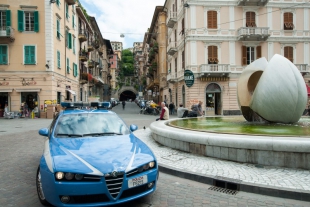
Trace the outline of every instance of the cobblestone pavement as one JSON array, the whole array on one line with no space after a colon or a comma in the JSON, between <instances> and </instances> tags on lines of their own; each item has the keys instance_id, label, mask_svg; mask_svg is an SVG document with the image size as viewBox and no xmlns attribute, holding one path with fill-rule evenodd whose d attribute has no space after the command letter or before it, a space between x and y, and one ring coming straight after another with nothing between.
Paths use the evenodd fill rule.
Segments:
<instances>
[{"instance_id":1,"label":"cobblestone pavement","mask_svg":"<svg viewBox=\"0 0 310 207\"><path fill-rule=\"evenodd\" d=\"M262 186L279 189L285 189L310 193L310 171L308 170L295 169L266 166L263 168L258 168L251 164L244 164L196 155L176 150L163 146L156 142L151 137L151 132L149 128L145 130L139 130L135 132L135 135L145 142L154 152L160 165L164 165L179 171L183 170L208 177L220 176L222 177L241 180L244 183L248 183L252 185L258 184Z\"/></svg>"},{"instance_id":2,"label":"cobblestone pavement","mask_svg":"<svg viewBox=\"0 0 310 207\"><path fill-rule=\"evenodd\" d=\"M52 120L42 119L27 120L23 119L16 119L10 120L0 119L0 207L40 207L42 206L38 200L35 185L35 176L41 154L43 150L44 138L38 135L37 131L42 127L47 127ZM210 190L208 185L192 181L162 173L160 175L156 192L144 198L131 202L120 205L117 207L146 207L150 206L154 207L177 206L273 206L310 206L310 202L305 202L260 195L242 192L238 192L237 195L230 195ZM156 143L151 141L149 135L150 131L141 129L134 133L152 147L158 159L160 165L162 163L178 170L183 170L185 163L188 171L191 165L198 173L201 166L207 166L203 160L205 158L177 151L161 146L156 146ZM126 104L126 113L120 113L116 106L115 111L125 120L127 124L137 124L140 129L144 126L148 127L151 122L157 117L149 115L140 115L132 116L139 110L134 105ZM249 166L212 159L214 167L214 172L231 171L235 170L241 166L244 173L251 168ZM296 170L286 169L293 178L293 174L296 180L303 179L305 183L309 183L309 174ZM250 178L257 176L257 170L267 170L253 168L253 173L251 170ZM270 169L275 177L279 176L278 169ZM134 109L132 112L128 109L132 107ZM209 174L209 170L206 170L205 174ZM283 177L284 184L287 178ZM179 158L185 157L183 161ZM220 169L221 165L225 166Z\"/></svg>"}]
</instances>

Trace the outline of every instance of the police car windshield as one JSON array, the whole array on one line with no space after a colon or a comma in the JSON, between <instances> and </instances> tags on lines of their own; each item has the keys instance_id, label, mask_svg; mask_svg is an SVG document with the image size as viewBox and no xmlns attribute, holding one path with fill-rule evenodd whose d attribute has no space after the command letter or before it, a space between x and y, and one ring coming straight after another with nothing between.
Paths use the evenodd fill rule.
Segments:
<instances>
[{"instance_id":1,"label":"police car windshield","mask_svg":"<svg viewBox=\"0 0 310 207\"><path fill-rule=\"evenodd\" d=\"M129 134L131 132L126 125L118 116L114 114L100 113L84 113L80 114L69 114L61 116L57 124L54 132L54 136L60 138L66 138L70 137L74 138L85 137L112 136Z\"/></svg>"}]
</instances>

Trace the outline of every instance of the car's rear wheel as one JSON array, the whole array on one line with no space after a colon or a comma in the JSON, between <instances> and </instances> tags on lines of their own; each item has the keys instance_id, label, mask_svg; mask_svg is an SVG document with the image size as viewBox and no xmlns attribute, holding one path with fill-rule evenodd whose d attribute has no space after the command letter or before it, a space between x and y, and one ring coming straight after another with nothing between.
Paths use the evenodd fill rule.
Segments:
<instances>
[{"instance_id":1,"label":"car's rear wheel","mask_svg":"<svg viewBox=\"0 0 310 207\"><path fill-rule=\"evenodd\" d=\"M36 185L38 197L42 205L47 206L51 206L51 205L45 198L42 185L40 170L40 167L38 167L36 178Z\"/></svg>"}]
</instances>

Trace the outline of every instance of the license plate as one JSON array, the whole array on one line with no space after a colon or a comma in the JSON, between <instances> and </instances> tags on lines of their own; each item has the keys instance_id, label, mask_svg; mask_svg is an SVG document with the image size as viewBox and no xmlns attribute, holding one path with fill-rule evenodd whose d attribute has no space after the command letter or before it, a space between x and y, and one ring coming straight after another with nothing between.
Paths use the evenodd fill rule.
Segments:
<instances>
[{"instance_id":1,"label":"license plate","mask_svg":"<svg viewBox=\"0 0 310 207\"><path fill-rule=\"evenodd\" d=\"M142 185L143 184L147 183L147 176L145 175L143 176L141 176L128 180L128 187L130 188Z\"/></svg>"}]
</instances>

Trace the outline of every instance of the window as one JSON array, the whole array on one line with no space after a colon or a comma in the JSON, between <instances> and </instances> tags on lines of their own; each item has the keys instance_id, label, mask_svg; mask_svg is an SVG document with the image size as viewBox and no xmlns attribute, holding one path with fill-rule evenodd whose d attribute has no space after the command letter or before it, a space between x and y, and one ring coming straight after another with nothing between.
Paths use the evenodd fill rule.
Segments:
<instances>
[{"instance_id":1,"label":"window","mask_svg":"<svg viewBox=\"0 0 310 207\"><path fill-rule=\"evenodd\" d=\"M182 23L182 29L180 33L180 34L184 35L184 31L185 33L184 28L184 19L183 17L182 21L181 25Z\"/></svg>"},{"instance_id":2,"label":"window","mask_svg":"<svg viewBox=\"0 0 310 207\"><path fill-rule=\"evenodd\" d=\"M255 12L246 12L246 27L256 27L255 18Z\"/></svg>"},{"instance_id":3,"label":"window","mask_svg":"<svg viewBox=\"0 0 310 207\"><path fill-rule=\"evenodd\" d=\"M182 68L185 69L185 52L183 49L182 54Z\"/></svg>"},{"instance_id":4,"label":"window","mask_svg":"<svg viewBox=\"0 0 310 207\"><path fill-rule=\"evenodd\" d=\"M287 47L284 47L284 57L286 57L288 59L293 63L293 47L289 46L285 46Z\"/></svg>"},{"instance_id":5,"label":"window","mask_svg":"<svg viewBox=\"0 0 310 207\"><path fill-rule=\"evenodd\" d=\"M68 4L66 2L65 7L66 18L68 21L69 17L68 8Z\"/></svg>"},{"instance_id":6,"label":"window","mask_svg":"<svg viewBox=\"0 0 310 207\"><path fill-rule=\"evenodd\" d=\"M56 3L58 7L59 7L61 3L60 4L60 0L56 0Z\"/></svg>"},{"instance_id":7,"label":"window","mask_svg":"<svg viewBox=\"0 0 310 207\"><path fill-rule=\"evenodd\" d=\"M208 64L218 64L219 60L218 62L218 53L217 46L208 46Z\"/></svg>"},{"instance_id":8,"label":"window","mask_svg":"<svg viewBox=\"0 0 310 207\"><path fill-rule=\"evenodd\" d=\"M68 75L70 72L69 59L68 57L67 59L67 71Z\"/></svg>"},{"instance_id":9,"label":"window","mask_svg":"<svg viewBox=\"0 0 310 207\"><path fill-rule=\"evenodd\" d=\"M254 60L260 58L261 56L261 46L257 46L256 48L254 46L250 47L242 46L242 65L247 65L251 64ZM255 48L256 49L256 53L255 50Z\"/></svg>"},{"instance_id":10,"label":"window","mask_svg":"<svg viewBox=\"0 0 310 207\"><path fill-rule=\"evenodd\" d=\"M8 49L7 45L0 45L0 65L4 65L8 64Z\"/></svg>"},{"instance_id":11,"label":"window","mask_svg":"<svg viewBox=\"0 0 310 207\"><path fill-rule=\"evenodd\" d=\"M61 68L61 64L60 60L61 56L60 55L60 51L57 51L57 66L59 70Z\"/></svg>"},{"instance_id":12,"label":"window","mask_svg":"<svg viewBox=\"0 0 310 207\"><path fill-rule=\"evenodd\" d=\"M175 58L175 73L177 73L177 58Z\"/></svg>"},{"instance_id":13,"label":"window","mask_svg":"<svg viewBox=\"0 0 310 207\"><path fill-rule=\"evenodd\" d=\"M77 53L76 52L75 39L77 38L73 37L72 44L73 50L73 54Z\"/></svg>"},{"instance_id":14,"label":"window","mask_svg":"<svg viewBox=\"0 0 310 207\"><path fill-rule=\"evenodd\" d=\"M39 32L39 12L37 11L26 11L18 10L18 31L22 32L25 31L30 31Z\"/></svg>"},{"instance_id":15,"label":"window","mask_svg":"<svg viewBox=\"0 0 310 207\"><path fill-rule=\"evenodd\" d=\"M75 26L75 15L72 15L72 27L74 30Z\"/></svg>"},{"instance_id":16,"label":"window","mask_svg":"<svg viewBox=\"0 0 310 207\"><path fill-rule=\"evenodd\" d=\"M36 64L36 59L35 48L36 50L35 46L24 46L24 64Z\"/></svg>"},{"instance_id":17,"label":"window","mask_svg":"<svg viewBox=\"0 0 310 207\"><path fill-rule=\"evenodd\" d=\"M61 37L60 30L60 21L61 20L57 19L57 37L60 41L60 35Z\"/></svg>"},{"instance_id":18,"label":"window","mask_svg":"<svg viewBox=\"0 0 310 207\"><path fill-rule=\"evenodd\" d=\"M7 11L0 11L0 30L6 30L7 25L8 26L11 26L11 11L9 10L5 10Z\"/></svg>"},{"instance_id":19,"label":"window","mask_svg":"<svg viewBox=\"0 0 310 207\"><path fill-rule=\"evenodd\" d=\"M66 30L66 46L70 49L72 49L72 34L67 31L69 30Z\"/></svg>"},{"instance_id":20,"label":"window","mask_svg":"<svg viewBox=\"0 0 310 207\"><path fill-rule=\"evenodd\" d=\"M294 26L293 21L293 13L287 12L285 13L284 14L284 30L293 30Z\"/></svg>"},{"instance_id":21,"label":"window","mask_svg":"<svg viewBox=\"0 0 310 207\"><path fill-rule=\"evenodd\" d=\"M217 29L217 12L215 11L208 11L207 14L208 21L207 22L208 25L206 26L210 29Z\"/></svg>"},{"instance_id":22,"label":"window","mask_svg":"<svg viewBox=\"0 0 310 207\"><path fill-rule=\"evenodd\" d=\"M76 77L78 76L78 73L77 64L73 63L73 76Z\"/></svg>"}]
</instances>

